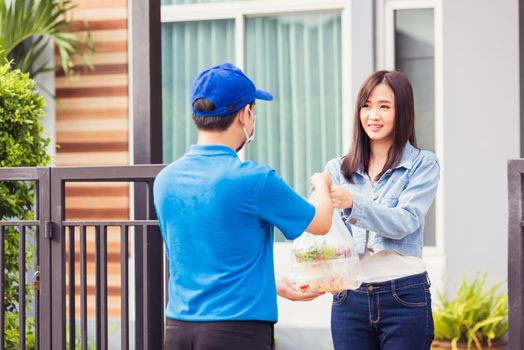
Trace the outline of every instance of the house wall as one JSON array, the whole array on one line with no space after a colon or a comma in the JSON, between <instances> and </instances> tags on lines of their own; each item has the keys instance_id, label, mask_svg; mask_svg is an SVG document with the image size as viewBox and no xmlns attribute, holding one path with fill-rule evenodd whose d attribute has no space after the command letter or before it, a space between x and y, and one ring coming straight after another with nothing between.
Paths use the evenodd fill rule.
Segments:
<instances>
[{"instance_id":1,"label":"house wall","mask_svg":"<svg viewBox=\"0 0 524 350\"><path fill-rule=\"evenodd\" d=\"M446 277L446 291L454 291L464 273L488 272L490 282L507 279L507 158L519 158L520 144L518 35L518 0L495 1L487 0L444 0L443 5L443 71L444 165L445 178L444 189Z\"/></svg>"}]
</instances>

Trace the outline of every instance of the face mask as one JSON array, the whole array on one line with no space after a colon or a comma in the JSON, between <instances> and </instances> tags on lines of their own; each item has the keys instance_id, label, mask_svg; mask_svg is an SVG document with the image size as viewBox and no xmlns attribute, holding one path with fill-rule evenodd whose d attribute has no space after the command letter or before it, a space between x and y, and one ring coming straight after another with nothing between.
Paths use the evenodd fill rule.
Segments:
<instances>
[{"instance_id":1,"label":"face mask","mask_svg":"<svg viewBox=\"0 0 524 350\"><path fill-rule=\"evenodd\" d=\"M251 110L252 109L248 109L249 112L254 120L253 128L252 132L250 136L249 137L246 129L244 125L243 128L243 129L246 139L237 149L236 151L238 152L240 150L246 145L250 143L254 140L255 136L256 116Z\"/></svg>"},{"instance_id":2,"label":"face mask","mask_svg":"<svg viewBox=\"0 0 524 350\"><path fill-rule=\"evenodd\" d=\"M246 145L253 141L255 137L255 136L256 116L255 116L251 110L252 109L248 109L249 112L254 120L252 134L251 132L251 136L248 137L245 127L243 127L243 130L246 137L245 145L246 143Z\"/></svg>"}]
</instances>

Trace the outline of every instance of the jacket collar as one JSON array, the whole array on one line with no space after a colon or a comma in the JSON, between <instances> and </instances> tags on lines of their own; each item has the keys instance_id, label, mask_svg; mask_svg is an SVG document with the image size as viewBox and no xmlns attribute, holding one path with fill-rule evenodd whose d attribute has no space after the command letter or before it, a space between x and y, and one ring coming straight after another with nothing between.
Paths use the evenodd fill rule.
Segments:
<instances>
[{"instance_id":1,"label":"jacket collar","mask_svg":"<svg viewBox=\"0 0 524 350\"><path fill-rule=\"evenodd\" d=\"M418 149L411 145L409 141L405 144L401 159L398 165L396 166L392 169L388 169L385 173L386 174L391 172L396 169L400 168L411 169L413 165L414 159L418 151ZM360 175L364 177L368 175L364 173L363 169L360 169L356 172Z\"/></svg>"}]
</instances>

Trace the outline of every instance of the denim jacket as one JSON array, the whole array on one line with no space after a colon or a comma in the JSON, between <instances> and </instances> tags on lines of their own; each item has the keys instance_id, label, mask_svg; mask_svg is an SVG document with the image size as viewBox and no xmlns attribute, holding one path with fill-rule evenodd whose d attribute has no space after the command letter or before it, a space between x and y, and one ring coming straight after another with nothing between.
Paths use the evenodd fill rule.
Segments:
<instances>
[{"instance_id":1,"label":"denim jacket","mask_svg":"<svg viewBox=\"0 0 524 350\"><path fill-rule=\"evenodd\" d=\"M348 228L352 234L359 254L363 254L367 248L372 248L375 253L385 249L392 250L404 255L421 257L423 245L423 234L426 214L434 200L436 194L440 173L439 163L434 153L417 149L407 142L400 162L394 169L388 169L373 186L368 175L361 170L352 175L353 183L348 183L341 172L342 157L333 159L327 163L326 170L331 174L333 185L341 186L351 192L353 197L353 208L344 209L344 219Z\"/></svg>"}]
</instances>

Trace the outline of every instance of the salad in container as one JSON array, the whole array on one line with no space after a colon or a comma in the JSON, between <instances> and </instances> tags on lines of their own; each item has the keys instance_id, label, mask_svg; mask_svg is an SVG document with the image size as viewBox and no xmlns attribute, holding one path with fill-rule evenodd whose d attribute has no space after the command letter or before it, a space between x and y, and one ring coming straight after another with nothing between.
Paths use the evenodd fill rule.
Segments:
<instances>
[{"instance_id":1,"label":"salad in container","mask_svg":"<svg viewBox=\"0 0 524 350\"><path fill-rule=\"evenodd\" d=\"M306 232L294 241L292 253L293 260L292 264L293 282L296 289L306 292L338 292L348 289L356 289L360 286L359 275L359 257L355 250L352 237L342 220L340 211L336 210L334 214L332 226L326 235L314 235Z\"/></svg>"}]
</instances>

